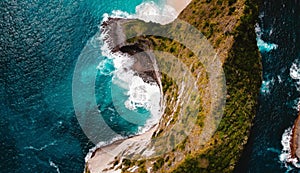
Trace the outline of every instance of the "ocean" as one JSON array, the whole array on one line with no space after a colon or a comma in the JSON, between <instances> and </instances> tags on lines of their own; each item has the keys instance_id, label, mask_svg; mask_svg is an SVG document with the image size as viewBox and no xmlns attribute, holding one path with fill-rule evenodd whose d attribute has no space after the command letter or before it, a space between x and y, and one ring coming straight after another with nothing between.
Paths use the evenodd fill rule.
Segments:
<instances>
[{"instance_id":1,"label":"ocean","mask_svg":"<svg viewBox=\"0 0 300 173\"><path fill-rule=\"evenodd\" d=\"M150 124L158 122L157 118L150 122L153 111L157 111L158 108L149 107L149 100L147 95L142 95L140 90L133 90L137 88L145 89L156 92L157 86L149 86L138 78L134 78L136 84L141 84L138 88L127 82L125 86L121 86L122 82L118 81L130 76L117 77L117 74L122 74L118 66L119 62L110 57L106 57L103 43L97 42L101 23L105 17L113 14L130 16L137 13L136 8L139 5L141 11L149 8L142 8L141 4L152 6L154 10L160 10L160 6L141 0L134 0L130 1L120 0L109 1L105 0L98 1L90 0L30 0L20 1L2 0L0 4L0 35L1 76L0 81L0 122L1 126L0 135L0 172L14 172L18 173L49 172L71 173L83 172L84 168L85 157L91 148L95 146L95 142L108 142L119 137L125 137L143 132ZM94 99L103 118L108 125L113 130L115 134L105 134L104 138L95 140L89 138L80 121L74 104L76 98L83 102L89 99ZM86 96L82 93L73 91L75 70L81 58L95 58L94 64L82 71L80 78L82 83L88 82L89 77L96 74L93 85L95 93L93 98ZM117 112L124 112L128 115L142 117L137 120L131 118L132 122L126 121L126 117L121 117ZM163 1L156 0L156 4L162 5ZM139 97L133 97L135 93ZM98 133L105 133L105 130ZM112 90L114 94L110 94Z\"/></svg>"},{"instance_id":2,"label":"ocean","mask_svg":"<svg viewBox=\"0 0 300 173\"><path fill-rule=\"evenodd\" d=\"M105 56L105 50L97 38L101 37L99 33L100 24L105 15L123 15L127 16L140 14L140 18L148 17L141 11L149 9L142 5L137 12L136 7L146 1L140 0L129 1L121 0L110 1L106 0L97 1L91 0L1 0L0 5L0 13L2 17L0 21L0 65L0 84L0 126L0 172L14 172L19 173L45 172L74 173L83 171L85 158L91 148L100 140L104 143L120 138L143 132L147 126L147 122L151 117L153 109L149 108L149 102L129 96L139 91L130 90L133 86L127 82L125 87L120 84L122 80L128 78L130 74L113 78L122 72L116 60L109 55ZM256 27L258 45L262 54L263 70L263 81L260 94L258 111L250 138L236 172L265 173L298 172L297 164L293 165L287 164L289 150L288 145L288 132L297 116L300 94L300 1L285 1L265 0L260 9L260 18ZM89 99L93 99L107 124L115 133L105 133L101 139L90 139L87 131L82 126L82 122L78 118L78 108L72 104L78 100L88 104ZM74 75L78 62L85 57L94 59L96 63L91 64L80 73L81 84L85 84L87 79L95 76L95 97L89 97L83 93L72 91ZM129 117L120 117L118 113L125 111L132 116L139 115L140 119L136 119ZM145 87L155 87L146 85L138 77L135 82ZM157 0L156 3L162 7L164 2ZM142 98L147 98L147 95L138 95ZM157 9L152 6L152 12Z\"/></svg>"},{"instance_id":3,"label":"ocean","mask_svg":"<svg viewBox=\"0 0 300 173\"><path fill-rule=\"evenodd\" d=\"M256 173L271 173L300 172L298 164L288 164L289 156L289 132L293 125L294 121L297 117L299 108L300 88L300 77L299 79L300 69L300 1L286 1L264 0L260 9L260 14L258 23L256 27L258 46L262 55L263 75L263 81L260 94L258 111L254 121L254 126L248 143L239 164L239 166L235 172L239 173L243 172Z\"/></svg>"}]
</instances>

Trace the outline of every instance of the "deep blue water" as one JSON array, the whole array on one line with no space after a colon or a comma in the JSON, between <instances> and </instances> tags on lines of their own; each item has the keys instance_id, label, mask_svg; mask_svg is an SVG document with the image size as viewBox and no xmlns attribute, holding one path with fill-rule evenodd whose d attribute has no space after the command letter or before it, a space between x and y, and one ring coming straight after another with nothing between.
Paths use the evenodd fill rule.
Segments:
<instances>
[{"instance_id":1,"label":"deep blue water","mask_svg":"<svg viewBox=\"0 0 300 173\"><path fill-rule=\"evenodd\" d=\"M278 47L268 51L261 44L260 47L262 55L263 73L263 83L259 100L259 107L257 115L254 122L254 125L249 142L242 158L237 172L266 173L271 172L275 173L292 172L300 172L294 166L285 167L285 164L278 159L282 149L281 139L285 129L292 127L293 123L297 116L297 110L295 109L300 93L297 89L298 85L295 83L299 80L292 79L290 75L290 68L293 63L300 64L300 2L296 0L294 1L284 1L266 0L260 8L260 19L259 24L262 31L261 39L270 45L277 43Z\"/></svg>"},{"instance_id":2,"label":"deep blue water","mask_svg":"<svg viewBox=\"0 0 300 173\"><path fill-rule=\"evenodd\" d=\"M86 1L70 0L33 0L21 1L1 0L0 5L0 66L0 97L0 172L57 172L56 165L60 172L82 172L84 165L84 156L93 145L85 135L81 129L76 118L72 101L72 81L73 73L77 59L88 40L96 34L103 14L117 9L133 13L136 5L140 4L142 0L129 1L119 0L110 1L106 0L97 1L91 0ZM298 59L300 64L300 1L276 1L267 0L260 9L261 19L259 23L262 33L261 39L268 43L273 43L278 45L277 49L262 51L263 61L263 77L264 81L259 100L260 104L249 143L240 164L239 172L263 173L272 172L286 172L288 168L278 159L282 148L281 137L285 129L291 127L297 115L296 102L300 95L295 80L290 77L290 68ZM97 80L98 90L102 85L103 80ZM102 89L97 93L100 99ZM123 131L133 131L137 129L126 129ZM298 172L292 166L291 172Z\"/></svg>"},{"instance_id":3,"label":"deep blue water","mask_svg":"<svg viewBox=\"0 0 300 173\"><path fill-rule=\"evenodd\" d=\"M129 1L119 0L110 1L106 0L49 0L0 0L0 62L1 66L0 91L0 122L1 126L0 133L0 172L18 172L22 173L33 172L55 172L59 171L71 173L82 172L84 167L84 156L93 145L85 135L81 129L76 118L72 101L72 78L77 59L86 43L97 31L104 12L109 13L116 9L133 13L136 7L142 0Z\"/></svg>"}]
</instances>

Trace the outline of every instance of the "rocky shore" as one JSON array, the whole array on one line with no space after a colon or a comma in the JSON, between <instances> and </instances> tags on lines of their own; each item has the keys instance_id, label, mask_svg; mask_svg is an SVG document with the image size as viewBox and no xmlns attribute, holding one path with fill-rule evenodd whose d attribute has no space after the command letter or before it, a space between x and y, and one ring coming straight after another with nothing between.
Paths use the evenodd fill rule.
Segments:
<instances>
[{"instance_id":1,"label":"rocky shore","mask_svg":"<svg viewBox=\"0 0 300 173\"><path fill-rule=\"evenodd\" d=\"M294 125L292 131L292 137L290 142L291 154L291 158L293 159L297 159L299 162L300 156L300 113L299 113L297 118L294 123Z\"/></svg>"},{"instance_id":2,"label":"rocky shore","mask_svg":"<svg viewBox=\"0 0 300 173\"><path fill-rule=\"evenodd\" d=\"M197 115L197 121L191 132L186 138L169 152L165 152L158 157L146 159L135 159L137 158L124 159L120 158L124 153L110 155L110 159L100 156L103 152L103 148L98 150L91 159L87 161L87 168L86 172L97 172L105 170L109 172L176 172L180 173L189 171L196 172L233 172L244 147L247 142L253 119L255 117L257 106L257 100L262 80L261 75L262 71L259 52L256 43L256 36L254 30L255 23L258 17L258 2L253 0L231 1L230 2L213 0L207 1L193 0L179 16L180 19L189 23L198 29L210 42L221 58L222 64L226 78L226 83L227 91L225 108L222 119L217 130L207 143L202 144L203 139L199 137L203 131L204 122L209 112L216 110L208 105L210 100L203 98L199 102L202 107ZM110 42L110 46L114 52L121 52L130 55L137 55L152 46L146 39L134 39L127 43L122 32L122 23L128 21L123 19L111 19L103 24L104 28L108 28L108 35L113 38ZM170 107L164 112L169 112L170 116L170 121L166 122L167 118L162 118L159 126L165 123L168 124L162 128L158 127L158 132L154 137L165 135L169 138L161 142L159 146L164 146L181 136L167 135L173 124L181 121L181 117L176 110L178 107L174 106L180 96L176 90L174 93L175 86L171 80L165 79L162 87L166 92L165 100L170 100L165 105ZM206 74L199 61L188 48L170 40L159 38L153 38L153 45L154 47L167 52L170 52L189 67L192 75ZM135 62L131 68L147 82L159 82L159 75L155 75L155 61L153 61L149 53L134 58ZM197 85L200 93L204 96L208 93L210 88L207 84L207 75L199 76L199 83L193 83L193 86ZM128 152L130 147L131 152L138 153L139 149L152 149L138 141L133 148L131 143L125 151ZM179 99L180 107L189 106ZM101 165L109 168L100 170L96 168ZM190 94L186 90L182 90L185 96ZM188 110L195 108L191 105ZM108 151L115 151L114 147L112 149ZM180 85L177 90L181 91ZM178 76L178 67L176 73ZM94 158L98 159L91 161ZM105 165L109 162L110 165Z\"/></svg>"},{"instance_id":3,"label":"rocky shore","mask_svg":"<svg viewBox=\"0 0 300 173\"><path fill-rule=\"evenodd\" d=\"M159 74L156 69L157 69L156 61L154 55L146 51L150 49L151 44L145 40L142 42L137 41L129 43L126 39L123 31L122 24L131 20L131 19L114 18L110 18L102 24L102 31L100 32L104 32L107 34L104 40L108 43L109 47L113 53L118 53L126 55L133 59L134 63L131 68L139 76L147 83L157 83L160 87L160 79Z\"/></svg>"},{"instance_id":4,"label":"rocky shore","mask_svg":"<svg viewBox=\"0 0 300 173\"><path fill-rule=\"evenodd\" d=\"M132 70L147 83L155 83L161 87L161 78L160 74L157 69L156 60L154 54L148 51L151 45L152 44L145 40L142 42L130 42L130 43L126 40L122 26L122 24L131 20L131 19L114 18L110 18L102 24L102 31L100 32L106 33L104 40L108 45L112 53L118 54L122 56L126 56L131 58L134 62L130 68L124 70ZM91 153L89 158L86 158L86 165L85 172L100 173L104 172L109 173L116 173L121 172L123 162L127 157L136 153L147 153L147 148L150 142L151 142L151 138L158 126L156 125L151 128L145 133L116 141L111 144L97 148Z\"/></svg>"}]
</instances>

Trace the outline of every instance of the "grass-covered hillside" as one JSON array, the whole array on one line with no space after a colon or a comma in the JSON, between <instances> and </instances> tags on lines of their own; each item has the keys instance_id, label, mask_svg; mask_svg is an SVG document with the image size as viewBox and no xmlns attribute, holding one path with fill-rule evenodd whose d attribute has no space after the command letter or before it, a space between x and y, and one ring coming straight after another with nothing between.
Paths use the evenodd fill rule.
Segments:
<instances>
[{"instance_id":1,"label":"grass-covered hillside","mask_svg":"<svg viewBox=\"0 0 300 173\"><path fill-rule=\"evenodd\" d=\"M220 123L212 138L206 144L201 144L199 137L203 129L204 124L204 120L210 110L207 106L211 101L205 99L209 90L208 77L205 72L205 68L193 53L193 52L183 45L172 39L154 36L145 36L131 39L128 41L137 44L148 44L141 47L170 53L190 68L191 76L202 79L195 84L198 86L199 92L202 95L197 108L192 108L187 105L178 105L176 101L180 95L180 88L172 78L165 73L161 73L162 89L164 93L165 112L157 130L153 137L154 138L164 135L168 136L170 130L182 116L178 116L178 109L184 107L190 110L199 109L195 125L190 133L182 141L169 151L157 157L149 159L123 159L121 167L123 172L131 172L135 167L134 172L160 172L189 173L214 172L219 173L232 172L236 165L245 145L247 142L253 119L255 117L257 106L257 100L261 83L261 66L260 55L256 43L256 37L254 27L256 21L258 17L258 1L254 0L193 0L179 16L179 19L187 22L192 25L204 34L216 51L221 60L225 75L227 92L226 97L226 103L224 113ZM139 28L139 26L129 22L123 24L127 33L134 35L145 28ZM181 136L170 135L166 143L171 143ZM170 71L175 67L171 67Z\"/></svg>"},{"instance_id":2,"label":"grass-covered hillside","mask_svg":"<svg viewBox=\"0 0 300 173\"><path fill-rule=\"evenodd\" d=\"M247 141L257 106L257 100L261 83L261 66L260 57L256 43L256 38L254 27L256 21L258 17L258 2L253 0L193 0L184 11L180 14L179 19L186 21L195 27L205 35L213 46L220 57L223 64L226 80L227 94L224 114L217 131L211 140L203 146L194 147L198 144L197 137L201 132L205 115L205 109L200 108L197 124L191 134L171 151L159 157L148 160L132 161L127 161L127 166L122 170L125 172L134 165L140 166L137 172L145 172L150 166L153 172L175 172L173 173L193 172L197 173L202 172L232 172L238 160ZM172 53L176 57L186 64L190 64L197 60L194 56L192 52L182 45L169 39L151 36L152 37L140 38L142 40L146 39L151 41L153 49ZM175 122L176 120L176 110L175 114L169 111L174 105L171 99L177 97L177 88L172 80L162 75L162 81L166 102L166 109L163 120L160 125L159 134L164 133L172 124L166 127L164 122L169 121L171 113ZM203 70L201 63L193 63L197 66L191 68L191 71L195 76ZM203 76L202 84L208 83L206 76Z\"/></svg>"}]
</instances>

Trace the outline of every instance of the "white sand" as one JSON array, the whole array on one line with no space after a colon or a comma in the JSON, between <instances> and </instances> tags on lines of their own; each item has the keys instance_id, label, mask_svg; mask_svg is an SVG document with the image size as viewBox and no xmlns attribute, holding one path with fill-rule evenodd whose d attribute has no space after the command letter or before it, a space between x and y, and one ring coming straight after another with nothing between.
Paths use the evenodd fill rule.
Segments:
<instances>
[{"instance_id":1,"label":"white sand","mask_svg":"<svg viewBox=\"0 0 300 173\"><path fill-rule=\"evenodd\" d=\"M154 133L158 126L155 126L147 132L143 134L127 139L114 142L114 143L107 146L102 147L95 152L93 157L90 158L86 163L91 173L119 173L121 172L120 168L119 170L114 170L102 171L105 169L112 167L114 163L114 158L119 155L125 151L128 153L128 152L132 152L137 151L142 149L144 148L140 146L146 146L145 144L150 142L153 133ZM166 0L167 5L172 6L178 13L178 14L192 1L190 0ZM130 145L130 149L128 149L129 147Z\"/></svg>"},{"instance_id":2,"label":"white sand","mask_svg":"<svg viewBox=\"0 0 300 173\"><path fill-rule=\"evenodd\" d=\"M113 166L114 158L124 151L128 153L141 150L144 148L141 146L147 146L144 144L148 143L151 139L153 134L158 126L156 126L152 128L152 129L141 135L135 136L131 138L114 142L114 143L107 146L101 148L96 151L94 156L88 160L87 165L91 173L117 173L122 171L120 170L111 170L105 171L103 170Z\"/></svg>"},{"instance_id":3,"label":"white sand","mask_svg":"<svg viewBox=\"0 0 300 173\"><path fill-rule=\"evenodd\" d=\"M166 4L173 7L178 13L178 14L192 1L190 0L166 0Z\"/></svg>"}]
</instances>

